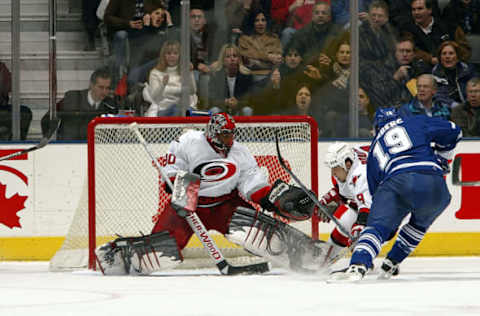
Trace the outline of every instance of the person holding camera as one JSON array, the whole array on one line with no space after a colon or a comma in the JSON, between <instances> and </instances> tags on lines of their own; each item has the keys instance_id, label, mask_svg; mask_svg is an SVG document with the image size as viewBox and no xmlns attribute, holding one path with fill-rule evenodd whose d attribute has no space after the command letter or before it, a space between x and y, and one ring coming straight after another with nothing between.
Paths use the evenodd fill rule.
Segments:
<instances>
[{"instance_id":1,"label":"person holding camera","mask_svg":"<svg viewBox=\"0 0 480 316\"><path fill-rule=\"evenodd\" d=\"M139 35L145 24L150 24L150 15L146 14L146 12L153 12L152 7L158 8L159 6L163 6L163 0L111 0L105 11L104 18L104 22L107 27L109 35L112 36L112 50L114 57L114 62L116 69L118 69L122 76L126 70L128 65L127 56L127 47L128 39Z\"/></svg>"}]
</instances>

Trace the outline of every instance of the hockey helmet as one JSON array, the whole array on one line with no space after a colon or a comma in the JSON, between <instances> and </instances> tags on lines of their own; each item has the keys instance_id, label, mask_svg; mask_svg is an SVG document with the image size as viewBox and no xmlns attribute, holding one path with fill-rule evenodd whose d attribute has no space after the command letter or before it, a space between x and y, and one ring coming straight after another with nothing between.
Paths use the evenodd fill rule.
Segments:
<instances>
[{"instance_id":1,"label":"hockey helmet","mask_svg":"<svg viewBox=\"0 0 480 316\"><path fill-rule=\"evenodd\" d=\"M214 149L216 151L223 154L226 158L233 144L234 137L226 138L222 137L222 135L234 135L236 127L235 122L232 116L224 112L218 113L212 115L207 125L206 132L205 132L207 140Z\"/></svg>"},{"instance_id":2,"label":"hockey helmet","mask_svg":"<svg viewBox=\"0 0 480 316\"><path fill-rule=\"evenodd\" d=\"M400 115L397 109L397 108L392 107L389 107L385 108L378 108L375 113L373 123L374 129L377 131L387 123L400 117Z\"/></svg>"},{"instance_id":3,"label":"hockey helmet","mask_svg":"<svg viewBox=\"0 0 480 316\"><path fill-rule=\"evenodd\" d=\"M325 163L329 168L333 168L339 166L347 171L346 162L349 158L353 164L354 158L354 152L352 148L348 144L344 142L336 142L329 146L327 152L325 156Z\"/></svg>"}]
</instances>

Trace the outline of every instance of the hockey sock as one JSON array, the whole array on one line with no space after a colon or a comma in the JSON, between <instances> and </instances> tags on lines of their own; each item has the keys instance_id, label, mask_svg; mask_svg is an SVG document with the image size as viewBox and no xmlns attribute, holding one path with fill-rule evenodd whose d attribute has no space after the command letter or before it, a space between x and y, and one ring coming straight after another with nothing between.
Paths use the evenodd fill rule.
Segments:
<instances>
[{"instance_id":1,"label":"hockey sock","mask_svg":"<svg viewBox=\"0 0 480 316\"><path fill-rule=\"evenodd\" d=\"M387 256L388 258L392 259L398 263L402 262L410 253L414 251L423 238L425 234L427 229L419 227L415 227L413 224L409 223L402 227L394 244Z\"/></svg>"},{"instance_id":2,"label":"hockey sock","mask_svg":"<svg viewBox=\"0 0 480 316\"><path fill-rule=\"evenodd\" d=\"M365 265L369 270L373 265L373 259L377 256L381 249L383 241L381 234L378 230L371 226L367 226L363 232L362 232L354 249L350 263L350 265L355 264L360 264Z\"/></svg>"}]
</instances>

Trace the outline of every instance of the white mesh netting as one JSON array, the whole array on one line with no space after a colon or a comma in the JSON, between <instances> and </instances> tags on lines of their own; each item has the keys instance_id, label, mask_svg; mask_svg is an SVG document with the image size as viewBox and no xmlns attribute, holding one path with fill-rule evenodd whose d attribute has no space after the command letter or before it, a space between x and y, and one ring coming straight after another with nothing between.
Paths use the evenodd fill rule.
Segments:
<instances>
[{"instance_id":1,"label":"white mesh netting","mask_svg":"<svg viewBox=\"0 0 480 316\"><path fill-rule=\"evenodd\" d=\"M97 246L118 236L137 236L141 234L149 234L154 224L151 218L165 205L169 197L162 189L159 173L148 155L128 126L132 120L136 120L142 134L162 164L169 143L188 129L204 130L206 123L201 119L184 118L184 122L170 123L164 119L152 120L144 119L118 119L113 120L99 119L89 135L89 171L93 179L90 185L85 184L79 204L62 247L50 261L50 271L56 271L86 268L89 263L89 235ZM308 120L297 122L288 122L287 117L274 121L272 117L265 122L245 121L238 117L235 139L248 147L262 169L267 174L271 183L280 178L289 183L293 183L288 174L283 170L278 161L275 145L275 133L278 133L282 155L292 170L303 182L307 187L312 187L312 174L316 174L316 164L312 163L313 156L312 149L312 122ZM185 268L215 266L198 240L194 236L183 252L186 261L179 266ZM227 259L234 263L256 261L253 257L229 242L220 235L213 233L212 235ZM312 225L310 221L293 224L306 233L311 235ZM94 201L90 205L93 216L89 218L89 192ZM95 231L88 228L94 223ZM90 269L93 261L90 257Z\"/></svg>"}]
</instances>

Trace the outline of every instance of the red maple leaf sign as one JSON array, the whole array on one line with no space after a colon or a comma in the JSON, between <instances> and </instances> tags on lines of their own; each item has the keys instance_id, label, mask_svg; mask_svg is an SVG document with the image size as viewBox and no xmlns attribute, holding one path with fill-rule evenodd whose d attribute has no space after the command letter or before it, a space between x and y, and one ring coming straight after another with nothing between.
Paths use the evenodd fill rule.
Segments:
<instances>
[{"instance_id":1,"label":"red maple leaf sign","mask_svg":"<svg viewBox=\"0 0 480 316\"><path fill-rule=\"evenodd\" d=\"M6 196L6 185L0 184L0 224L4 224L6 226L10 228L17 227L21 227L19 220L20 219L17 215L17 211L18 212L25 208L25 200L29 197L25 196L21 196L17 193L11 197L7 199Z\"/></svg>"}]
</instances>

